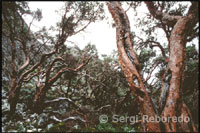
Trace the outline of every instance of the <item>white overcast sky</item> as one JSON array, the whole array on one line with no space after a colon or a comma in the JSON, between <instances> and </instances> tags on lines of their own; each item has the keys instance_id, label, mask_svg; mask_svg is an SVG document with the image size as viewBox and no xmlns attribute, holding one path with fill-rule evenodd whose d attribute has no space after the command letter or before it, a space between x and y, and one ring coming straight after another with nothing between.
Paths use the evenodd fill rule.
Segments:
<instances>
[{"instance_id":1,"label":"white overcast sky","mask_svg":"<svg viewBox=\"0 0 200 133\"><path fill-rule=\"evenodd\" d=\"M112 28L110 24L106 22L112 23L112 19L111 15L108 11L107 7L104 3L105 15L107 18L108 16L108 20L99 21L94 23L91 23L86 30L86 31L76 35L68 39L68 40L72 41L82 49L83 48L89 43L96 45L99 55L105 54L109 55L111 54L113 50L117 50L116 39L116 32L115 28ZM64 7L64 2L28 2L31 10L35 10L38 8L42 10L42 16L43 16L42 20L38 22L36 21L34 22L32 28L31 26L31 30L35 32L39 30L40 27L46 26L47 30L50 26L56 26L56 22L60 21L60 17L59 16L55 11L60 9L63 5ZM127 13L127 14L129 18L131 30L136 32L137 36L142 36L143 38L141 31L137 29L134 25L136 18L133 13L133 9L130 9ZM137 16L139 17L143 17L148 11L147 7L146 7L143 2L141 7L137 8ZM167 43L167 41L163 30L157 30L157 38L159 42L163 43ZM198 49L199 49L198 45L198 41L196 38L195 42L197 50ZM30 24L30 18L26 17L25 21ZM155 48L157 52L157 54L161 54L159 48ZM153 75L155 74L157 70L153 71ZM71 46L74 45L69 43L68 46ZM123 7L125 10L129 7ZM152 78L148 81L151 82ZM147 74L145 74L146 78Z\"/></svg>"},{"instance_id":2,"label":"white overcast sky","mask_svg":"<svg viewBox=\"0 0 200 133\"><path fill-rule=\"evenodd\" d=\"M93 23L91 23L85 31L86 32L81 32L81 33L71 37L71 38L67 39L76 43L81 49L85 47L88 43L95 44L100 54L110 54L113 50L114 48L116 51L116 44L115 29L111 27L108 25L106 20L104 21L100 21ZM58 22L60 18L58 14L54 11L57 10L59 10L64 4L64 2L28 2L31 10L35 10L38 8L42 10L42 13L43 17L41 21L37 22L35 21L33 26L31 28L32 31L38 31L41 27L45 26L48 28L51 26L56 26L56 22ZM107 15L111 18L110 14L108 13L104 13ZM107 7L105 7L106 12L107 11ZM73 45L69 43L70 47L71 46ZM30 22L30 20L27 20L27 22Z\"/></svg>"},{"instance_id":3,"label":"white overcast sky","mask_svg":"<svg viewBox=\"0 0 200 133\"><path fill-rule=\"evenodd\" d=\"M105 15L107 18L108 16L108 20L98 21L99 22L92 23L89 25L85 32L81 32L81 33L70 38L68 40L72 41L82 49L86 45L89 43L94 44L95 44L99 54L105 54L110 55L113 50L117 50L116 39L116 32L115 28L112 28L110 24L107 23L107 22L111 23L112 20L111 15L108 11L107 7L104 3ZM33 25L31 28L32 31L38 31L41 27L45 26L48 28L51 26L55 26L57 21L58 22L60 18L58 14L55 11L60 9L64 4L64 2L28 2L31 10L35 10L38 8L42 10L42 16L43 16L42 20L38 22L34 21ZM132 25L134 25L133 16L133 11L131 8L127 13L129 17L130 23ZM140 12L143 13L147 12L146 6L142 6L138 11L142 11ZM26 18L25 20L29 23L30 23L30 19ZM70 46L73 44L69 44ZM124 8L127 9L127 7Z\"/></svg>"},{"instance_id":4,"label":"white overcast sky","mask_svg":"<svg viewBox=\"0 0 200 133\"><path fill-rule=\"evenodd\" d=\"M108 20L99 21L94 23L91 23L86 30L86 31L76 35L68 39L69 40L75 42L75 44L79 46L81 49L85 47L88 43L95 44L98 51L100 55L105 54L110 55L113 50L117 50L116 39L116 35L115 28L112 28L107 22L111 23L112 20L111 15L108 11L107 7L104 3L105 15L107 18L108 16ZM55 12L55 11L60 9L63 5L64 7L64 2L28 2L31 10L35 10L38 8L42 10L42 16L43 16L42 20L38 22L34 21L33 25L31 28L32 31L38 31L40 27L46 26L47 29L51 26L56 26L56 21L57 23L60 19L59 15ZM131 8L127 13L130 23L131 27L134 31L138 30L134 27L134 16L133 11ZM146 12L149 12L143 2L142 6L137 9L138 16L142 17ZM160 29L157 38L158 36L158 41L165 42L167 41L165 37L164 32ZM30 19L28 17L24 20L28 23L30 23ZM124 7L125 11L128 7ZM68 45L72 46L73 45L69 43Z\"/></svg>"}]
</instances>

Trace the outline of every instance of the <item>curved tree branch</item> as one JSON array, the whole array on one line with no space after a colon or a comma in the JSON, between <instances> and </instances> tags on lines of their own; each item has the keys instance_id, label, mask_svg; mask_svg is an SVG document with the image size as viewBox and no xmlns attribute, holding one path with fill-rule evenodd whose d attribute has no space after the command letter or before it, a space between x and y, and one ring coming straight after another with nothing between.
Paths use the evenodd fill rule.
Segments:
<instances>
[{"instance_id":1,"label":"curved tree branch","mask_svg":"<svg viewBox=\"0 0 200 133\"><path fill-rule=\"evenodd\" d=\"M125 11L124 11L119 2L107 2L108 9L112 16L115 22L116 26L116 31L117 43L119 58L120 63L125 76L132 91L133 95L135 95L138 100L140 107L142 115L146 115L150 117L156 115L156 113L153 107L153 104L147 91L146 90L141 73L141 69L136 53L133 48L133 45L131 40L130 27L129 21ZM145 131L160 131L160 127L158 122L148 123L143 122L143 126ZM137 79L137 84L133 81ZM139 88L136 86L139 85Z\"/></svg>"},{"instance_id":2,"label":"curved tree branch","mask_svg":"<svg viewBox=\"0 0 200 133\"><path fill-rule=\"evenodd\" d=\"M159 42L153 41L146 41L150 43L155 43L155 45L150 44L150 48L152 49L154 47L159 47L161 51L164 58L167 58L165 52L164 48L163 48Z\"/></svg>"},{"instance_id":3,"label":"curved tree branch","mask_svg":"<svg viewBox=\"0 0 200 133\"><path fill-rule=\"evenodd\" d=\"M146 4L149 11L153 17L159 20L160 20L165 24L169 26L172 26L172 28L174 24L175 26L175 23L183 16L174 16L170 15L167 13L162 12L157 10L152 1L145 1L145 5Z\"/></svg>"}]
</instances>

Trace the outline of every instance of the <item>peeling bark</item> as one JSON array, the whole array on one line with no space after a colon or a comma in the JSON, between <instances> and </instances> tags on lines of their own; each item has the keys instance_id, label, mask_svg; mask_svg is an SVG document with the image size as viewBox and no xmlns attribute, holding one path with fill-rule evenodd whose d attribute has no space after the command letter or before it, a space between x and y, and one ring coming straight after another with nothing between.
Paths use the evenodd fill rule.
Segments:
<instances>
[{"instance_id":1,"label":"peeling bark","mask_svg":"<svg viewBox=\"0 0 200 133\"><path fill-rule=\"evenodd\" d=\"M181 97L182 91L182 85L184 77L183 75L184 73L184 69L186 57L186 53L185 48L186 50L186 41L187 23L191 22L189 21L191 20L187 17L182 17L182 18L178 20L172 31L170 38L170 49L169 68L172 73L172 77L170 83L168 98L167 97L166 105L162 113L162 116L167 118L168 117L172 117L177 116L178 118L178 111L184 112L185 113L181 113L184 117L191 116L184 110L188 110L186 106L177 106L183 102ZM165 123L165 127L167 131L173 131L173 132L177 131L177 122L173 122L173 121L169 123ZM184 123L184 130L182 131L191 131L188 126L187 123ZM194 129L193 127L192 131L196 131L195 127ZM185 105L184 102L183 105ZM185 128L188 127L187 129Z\"/></svg>"},{"instance_id":2,"label":"peeling bark","mask_svg":"<svg viewBox=\"0 0 200 133\"><path fill-rule=\"evenodd\" d=\"M173 28L170 36L169 41L170 46L167 46L171 49L169 50L170 54L168 66L170 70L172 73L172 77L170 81L170 84L169 91L166 103L163 111L162 112L161 116L167 118L176 116L177 117L181 116L181 114L184 118L189 117L191 121L189 122L182 123L178 122L172 122L174 121L164 123L165 127L165 131L171 132L180 131L196 132L197 131L192 120L192 117L189 110L185 104L182 98L182 91L184 79L185 62L186 58L186 50L185 52L187 40L186 39L192 28L195 25L198 14L197 12L198 10L198 4L194 2L192 4L188 12L187 16L173 16L157 11L152 2L145 2L152 16L159 20L163 20L163 19L167 22L166 25L170 26L170 23L173 23Z\"/></svg>"},{"instance_id":3,"label":"peeling bark","mask_svg":"<svg viewBox=\"0 0 200 133\"><path fill-rule=\"evenodd\" d=\"M197 15L196 12L198 8L197 3L193 2L190 8L187 16L172 16L166 13L163 13L156 10L152 2L145 2L152 16L162 21L166 21L163 24L173 27L171 34L168 41L170 45L169 48L170 56L168 60L168 68L166 74L169 68L172 76L170 80L169 89L166 96L166 104L165 104L160 117L164 117L168 119L170 117L178 117L182 115L184 117L189 117L191 121L187 122L179 123L181 122L175 122L170 119L166 122L162 123L148 122L147 123L143 121L142 124L145 131L152 131L157 132L161 131L169 132L184 131L195 132L197 131L193 122L191 114L189 110L185 104L182 98L182 91L184 78L184 74L186 54L186 45L189 28L193 27L195 24ZM130 87L132 91L133 95L135 95L139 103L140 109L142 115L148 115L149 117L158 115L153 107L154 104L152 103L150 95L147 93L143 78L142 78L140 65L135 51L134 52L133 46L130 35L130 26L128 18L125 11L124 11L119 2L107 2L108 9L112 16L115 22L116 26L116 34L119 59L122 69Z\"/></svg>"},{"instance_id":4,"label":"peeling bark","mask_svg":"<svg viewBox=\"0 0 200 133\"><path fill-rule=\"evenodd\" d=\"M146 90L146 89L143 78L141 76L141 69L136 53L133 48L133 46L130 35L130 26L128 18L125 11L122 8L119 2L108 2L107 5L110 12L116 24L116 31L117 43L119 59L123 71L126 78L131 89L133 94L137 97L139 103L140 109L142 116L146 115L149 117L155 117L156 115L155 109L153 108L153 104ZM144 131L157 131L157 132L161 131L160 128L159 122L150 122L142 121L142 126L143 124ZM137 82L134 82L134 80L132 80L136 77Z\"/></svg>"}]
</instances>

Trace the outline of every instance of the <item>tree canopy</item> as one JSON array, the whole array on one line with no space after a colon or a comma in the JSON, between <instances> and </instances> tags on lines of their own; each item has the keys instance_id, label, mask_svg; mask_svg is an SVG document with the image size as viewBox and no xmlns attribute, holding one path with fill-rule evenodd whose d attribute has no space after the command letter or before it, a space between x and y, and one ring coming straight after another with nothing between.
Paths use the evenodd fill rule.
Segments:
<instances>
[{"instance_id":1,"label":"tree canopy","mask_svg":"<svg viewBox=\"0 0 200 133\"><path fill-rule=\"evenodd\" d=\"M198 2L192 2L96 2L66 1L63 9L59 10L62 19L56 26L49 29L42 27L39 31L35 32L31 31L31 27L35 21L40 21L43 17L41 9L34 11L30 10L27 2L12 2L2 1L2 111L3 115L2 120L2 128L3 132L13 131L24 132L38 132L42 131L55 132L86 131L92 132L97 131L127 132L152 131L186 131L193 132L197 131L198 123L198 76L199 72L198 65L199 53L196 49L199 37ZM69 46L67 40L68 38L84 32L91 24L105 19L105 15L104 6L107 6L113 20L108 20L116 30L116 43L118 50L113 52L109 55L105 55L99 56L98 50L94 44L89 43L82 49L77 46ZM168 117L179 116L189 117L191 121L185 123L177 122L146 122L142 121L143 115ZM139 17L137 9L141 7L145 7L149 12ZM134 18L134 25L129 24L130 18L126 13L132 11ZM25 14L31 16L32 20L28 25L24 19ZM112 122L115 114L115 120L129 117L128 121L124 121ZM103 114L107 116L108 121L104 122L100 119ZM138 120L133 123L133 121L130 116L138 116ZM57 33L52 37L51 32Z\"/></svg>"}]
</instances>

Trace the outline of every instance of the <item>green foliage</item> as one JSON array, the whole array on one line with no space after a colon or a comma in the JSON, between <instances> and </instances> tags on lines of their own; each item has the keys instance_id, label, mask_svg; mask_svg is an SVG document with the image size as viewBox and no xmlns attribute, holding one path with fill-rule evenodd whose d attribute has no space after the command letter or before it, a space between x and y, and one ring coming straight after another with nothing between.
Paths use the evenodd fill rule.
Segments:
<instances>
[{"instance_id":1,"label":"green foliage","mask_svg":"<svg viewBox=\"0 0 200 133\"><path fill-rule=\"evenodd\" d=\"M183 88L183 94L184 100L189 108L191 109L192 114L195 121L196 122L198 121L197 118L198 107L197 109L196 106L198 103L199 92L198 85L199 65L199 55L194 45L191 45L186 48L187 55L185 75L184 83Z\"/></svg>"},{"instance_id":2,"label":"green foliage","mask_svg":"<svg viewBox=\"0 0 200 133\"><path fill-rule=\"evenodd\" d=\"M65 3L65 7L60 11L58 13L63 15L64 13L65 15L65 19L61 22L58 22L57 25L57 30L64 28L64 31L70 36L77 33L77 31L85 29L84 27L88 27L86 25L96 21L97 20L101 20L104 18L104 14L103 3L97 2L81 2L83 1L74 2L70 1ZM65 13L66 9L67 10L66 15Z\"/></svg>"},{"instance_id":3,"label":"green foliage","mask_svg":"<svg viewBox=\"0 0 200 133\"><path fill-rule=\"evenodd\" d=\"M66 124L62 122L57 124L56 124L51 127L48 131L49 132L66 132L70 129L64 125Z\"/></svg>"},{"instance_id":4,"label":"green foliage","mask_svg":"<svg viewBox=\"0 0 200 133\"><path fill-rule=\"evenodd\" d=\"M149 49L142 49L140 53L139 58L141 66L141 68L147 67L148 65L147 64L150 60L151 59L156 56L155 51L153 51Z\"/></svg>"},{"instance_id":5,"label":"green foliage","mask_svg":"<svg viewBox=\"0 0 200 133\"><path fill-rule=\"evenodd\" d=\"M98 131L103 131L112 132L116 132L116 129L111 125L113 124L107 123L100 123L97 127Z\"/></svg>"},{"instance_id":6,"label":"green foliage","mask_svg":"<svg viewBox=\"0 0 200 133\"><path fill-rule=\"evenodd\" d=\"M40 114L33 114L31 108L36 90L36 86L37 78L35 77L28 82L24 82L21 88L19 97L20 101L17 105L17 112L13 117L12 121L8 121L8 117L9 105L7 101L10 81L11 81L11 43L10 38L17 38L27 42L27 47L30 48L29 41L34 40L34 36L29 35L28 26L22 27L23 22L19 19L24 15L32 15L32 17L39 21L42 19L42 15L41 10L34 11L30 11L27 2L3 2L2 30L4 37L2 37L3 59L3 72L2 77L3 93L2 108L4 116L2 119L4 131L11 131L26 132L30 131L35 132L43 131L56 132L79 131L92 132L136 132L142 130L140 125L135 125L115 123L100 123L95 117L103 112L112 115L114 111L120 114L135 115L139 112L136 98L130 92L129 87L119 64L116 50L110 55L105 55L99 56L97 49L95 45L89 44L82 50L78 46L70 47L64 44L60 49L60 51L43 62L41 68L45 69L49 67L52 61L59 56L64 58L64 63L70 68L75 68L82 63L82 58L92 57L88 64L84 68L77 72L65 72L48 90L44 101L51 100L59 97L70 98L73 102L60 102L44 108L44 113ZM66 8L70 10L66 14L66 18L63 22L59 22L57 27L53 27L49 30L45 27L35 33L41 43L47 42L52 45L37 45L41 48L36 48L30 51L31 61L30 65L27 69L31 68L35 62L39 60L42 53L47 52L54 47L55 43L59 36L53 37L49 35L49 31L61 31L65 24L64 32L68 33L67 36L71 36L88 24L104 18L103 3L99 2L72 2L70 1L65 4L64 10L60 10L62 15ZM148 48L151 44L147 41L159 41L157 31L161 27L161 23L155 20L148 13L147 16L137 18L136 27L143 32L141 35L146 37L140 38L136 37L137 33L132 33L134 45L134 47L139 54L139 59L142 69L145 74L149 74L153 68L153 64L159 63L155 74L152 78L160 79L166 69L167 65L163 56L157 54L158 51ZM197 119L196 115L199 110L195 107L198 103L198 53L193 45L186 48L187 54L185 78L183 92L183 98L189 107L197 124ZM59 122L68 117L69 113L79 109L78 107L88 110L99 110L86 114L91 122L88 128L77 124L70 129L65 122ZM156 7L160 10L167 12L174 15L183 15L187 6L178 6L173 2L154 2ZM20 45L16 43L17 52L16 67L19 68L25 59ZM153 87L148 81L146 84L155 95L155 98L158 102L159 94L159 88L161 85L161 81L157 81ZM51 78L63 67L63 63L55 63L55 69L50 75ZM167 41L163 39L162 45L167 56L169 52L166 46ZM140 2L134 2L131 7L135 9L142 4ZM56 121L51 119L52 116L62 119ZM106 105L112 105L108 108L99 109ZM5 38L13 32L14 34L9 38ZM35 40L32 44L38 44ZM34 69L33 74L38 72ZM175 6L175 9L170 8Z\"/></svg>"},{"instance_id":7,"label":"green foliage","mask_svg":"<svg viewBox=\"0 0 200 133\"><path fill-rule=\"evenodd\" d=\"M121 124L104 123L99 123L98 125L94 127L95 126L91 126L87 128L83 128L82 130L78 130L78 131L89 132L137 132L137 130L133 127L131 125L125 124L121 125L123 124L119 125ZM77 131L76 129L75 131Z\"/></svg>"},{"instance_id":8,"label":"green foliage","mask_svg":"<svg viewBox=\"0 0 200 133\"><path fill-rule=\"evenodd\" d=\"M186 51L188 61L193 60L197 60L198 58L198 53L196 49L194 44L190 45L192 46L187 46Z\"/></svg>"}]
</instances>

